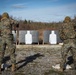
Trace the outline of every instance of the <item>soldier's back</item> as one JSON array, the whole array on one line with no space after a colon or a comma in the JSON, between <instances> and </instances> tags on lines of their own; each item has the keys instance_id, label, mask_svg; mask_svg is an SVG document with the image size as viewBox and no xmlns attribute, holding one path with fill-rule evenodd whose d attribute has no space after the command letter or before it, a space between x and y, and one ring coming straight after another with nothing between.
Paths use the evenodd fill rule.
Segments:
<instances>
[{"instance_id":1,"label":"soldier's back","mask_svg":"<svg viewBox=\"0 0 76 75\"><path fill-rule=\"evenodd\" d=\"M75 31L74 27L72 23L64 23L64 25L62 25L63 36L64 34L65 38L63 39L66 39L75 38L76 34L75 36Z\"/></svg>"},{"instance_id":2,"label":"soldier's back","mask_svg":"<svg viewBox=\"0 0 76 75\"><path fill-rule=\"evenodd\" d=\"M1 26L1 34L4 35L2 36L7 35L12 33L12 29L10 19L4 19L0 22L2 23Z\"/></svg>"}]
</instances>

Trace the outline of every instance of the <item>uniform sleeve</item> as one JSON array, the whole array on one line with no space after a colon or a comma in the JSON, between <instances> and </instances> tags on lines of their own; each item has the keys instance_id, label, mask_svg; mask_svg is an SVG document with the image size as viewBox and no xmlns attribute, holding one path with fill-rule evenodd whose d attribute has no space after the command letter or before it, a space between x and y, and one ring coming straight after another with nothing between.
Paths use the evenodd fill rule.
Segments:
<instances>
[{"instance_id":1,"label":"uniform sleeve","mask_svg":"<svg viewBox=\"0 0 76 75\"><path fill-rule=\"evenodd\" d=\"M14 27L19 27L19 22L13 19L12 18L11 22Z\"/></svg>"},{"instance_id":2,"label":"uniform sleeve","mask_svg":"<svg viewBox=\"0 0 76 75\"><path fill-rule=\"evenodd\" d=\"M1 36L2 24L1 26L2 23L0 21L0 36Z\"/></svg>"},{"instance_id":3,"label":"uniform sleeve","mask_svg":"<svg viewBox=\"0 0 76 75\"><path fill-rule=\"evenodd\" d=\"M2 28L2 23L0 21L0 31Z\"/></svg>"},{"instance_id":4,"label":"uniform sleeve","mask_svg":"<svg viewBox=\"0 0 76 75\"><path fill-rule=\"evenodd\" d=\"M59 28L59 35L61 40L65 39L64 38L63 32L63 28L62 24Z\"/></svg>"},{"instance_id":5,"label":"uniform sleeve","mask_svg":"<svg viewBox=\"0 0 76 75\"><path fill-rule=\"evenodd\" d=\"M74 22L73 24L75 32L75 37L76 35L76 24Z\"/></svg>"},{"instance_id":6,"label":"uniform sleeve","mask_svg":"<svg viewBox=\"0 0 76 75\"><path fill-rule=\"evenodd\" d=\"M18 29L19 25L19 22L17 21L15 21L16 26Z\"/></svg>"},{"instance_id":7,"label":"uniform sleeve","mask_svg":"<svg viewBox=\"0 0 76 75\"><path fill-rule=\"evenodd\" d=\"M75 32L76 30L76 24L74 22L73 24Z\"/></svg>"},{"instance_id":8,"label":"uniform sleeve","mask_svg":"<svg viewBox=\"0 0 76 75\"><path fill-rule=\"evenodd\" d=\"M62 25L60 25L59 28L59 36L61 36L62 32Z\"/></svg>"}]
</instances>

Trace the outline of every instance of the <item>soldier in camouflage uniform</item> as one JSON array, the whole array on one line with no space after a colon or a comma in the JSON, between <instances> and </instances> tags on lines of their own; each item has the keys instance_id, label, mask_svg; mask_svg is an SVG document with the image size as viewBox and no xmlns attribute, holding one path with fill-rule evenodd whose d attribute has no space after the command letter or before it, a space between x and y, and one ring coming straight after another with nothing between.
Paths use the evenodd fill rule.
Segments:
<instances>
[{"instance_id":1,"label":"soldier in camouflage uniform","mask_svg":"<svg viewBox=\"0 0 76 75\"><path fill-rule=\"evenodd\" d=\"M3 60L2 55L1 44L1 29L0 32L0 71L1 71L1 70L2 58ZM0 27L1 25L1 15L0 17ZM1 72L0 72L0 73L1 73Z\"/></svg>"},{"instance_id":2,"label":"soldier in camouflage uniform","mask_svg":"<svg viewBox=\"0 0 76 75\"><path fill-rule=\"evenodd\" d=\"M13 40L12 27L15 27L13 26L18 25L18 22L12 19L10 19L8 13L3 13L2 18L0 23L1 37L1 43L0 47L1 45L1 50L0 63L0 68L1 66L4 55L4 52L6 48L6 45L10 53L10 57L12 65L12 66L11 70L14 71L15 69L16 60L15 55L16 46L13 44Z\"/></svg>"},{"instance_id":3,"label":"soldier in camouflage uniform","mask_svg":"<svg viewBox=\"0 0 76 75\"><path fill-rule=\"evenodd\" d=\"M63 41L63 45L61 51L62 56L62 60L60 66L61 69L59 70L62 71L66 68L65 67L64 65L66 65L66 58L69 51L72 53L73 58L74 62L73 61L74 65L74 69L76 69L76 33L74 28L74 24L71 22L66 23L68 22L64 23L63 24L59 30L60 37Z\"/></svg>"}]
</instances>

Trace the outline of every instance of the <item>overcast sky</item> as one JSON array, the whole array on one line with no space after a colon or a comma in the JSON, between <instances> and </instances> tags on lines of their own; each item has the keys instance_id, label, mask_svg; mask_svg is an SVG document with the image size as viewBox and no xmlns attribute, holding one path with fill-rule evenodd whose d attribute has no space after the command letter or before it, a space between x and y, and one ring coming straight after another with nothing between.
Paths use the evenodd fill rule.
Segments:
<instances>
[{"instance_id":1,"label":"overcast sky","mask_svg":"<svg viewBox=\"0 0 76 75\"><path fill-rule=\"evenodd\" d=\"M62 21L63 20L65 16L70 16L71 18L75 18L74 17L76 14L76 0L1 0L0 5L0 14L2 14L4 12L8 12L9 14L10 15L20 19L23 19L35 21L46 22L50 22L54 21L55 22Z\"/></svg>"}]
</instances>

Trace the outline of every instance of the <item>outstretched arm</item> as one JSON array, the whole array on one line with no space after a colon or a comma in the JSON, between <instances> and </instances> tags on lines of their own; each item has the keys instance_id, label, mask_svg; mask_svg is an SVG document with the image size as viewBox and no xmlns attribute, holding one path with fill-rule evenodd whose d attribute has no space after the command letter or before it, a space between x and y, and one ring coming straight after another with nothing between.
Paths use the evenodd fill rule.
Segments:
<instances>
[{"instance_id":1,"label":"outstretched arm","mask_svg":"<svg viewBox=\"0 0 76 75\"><path fill-rule=\"evenodd\" d=\"M12 18L11 22L13 26L13 28L16 34L17 27L18 29L19 27L19 22L17 20L13 20Z\"/></svg>"}]
</instances>

